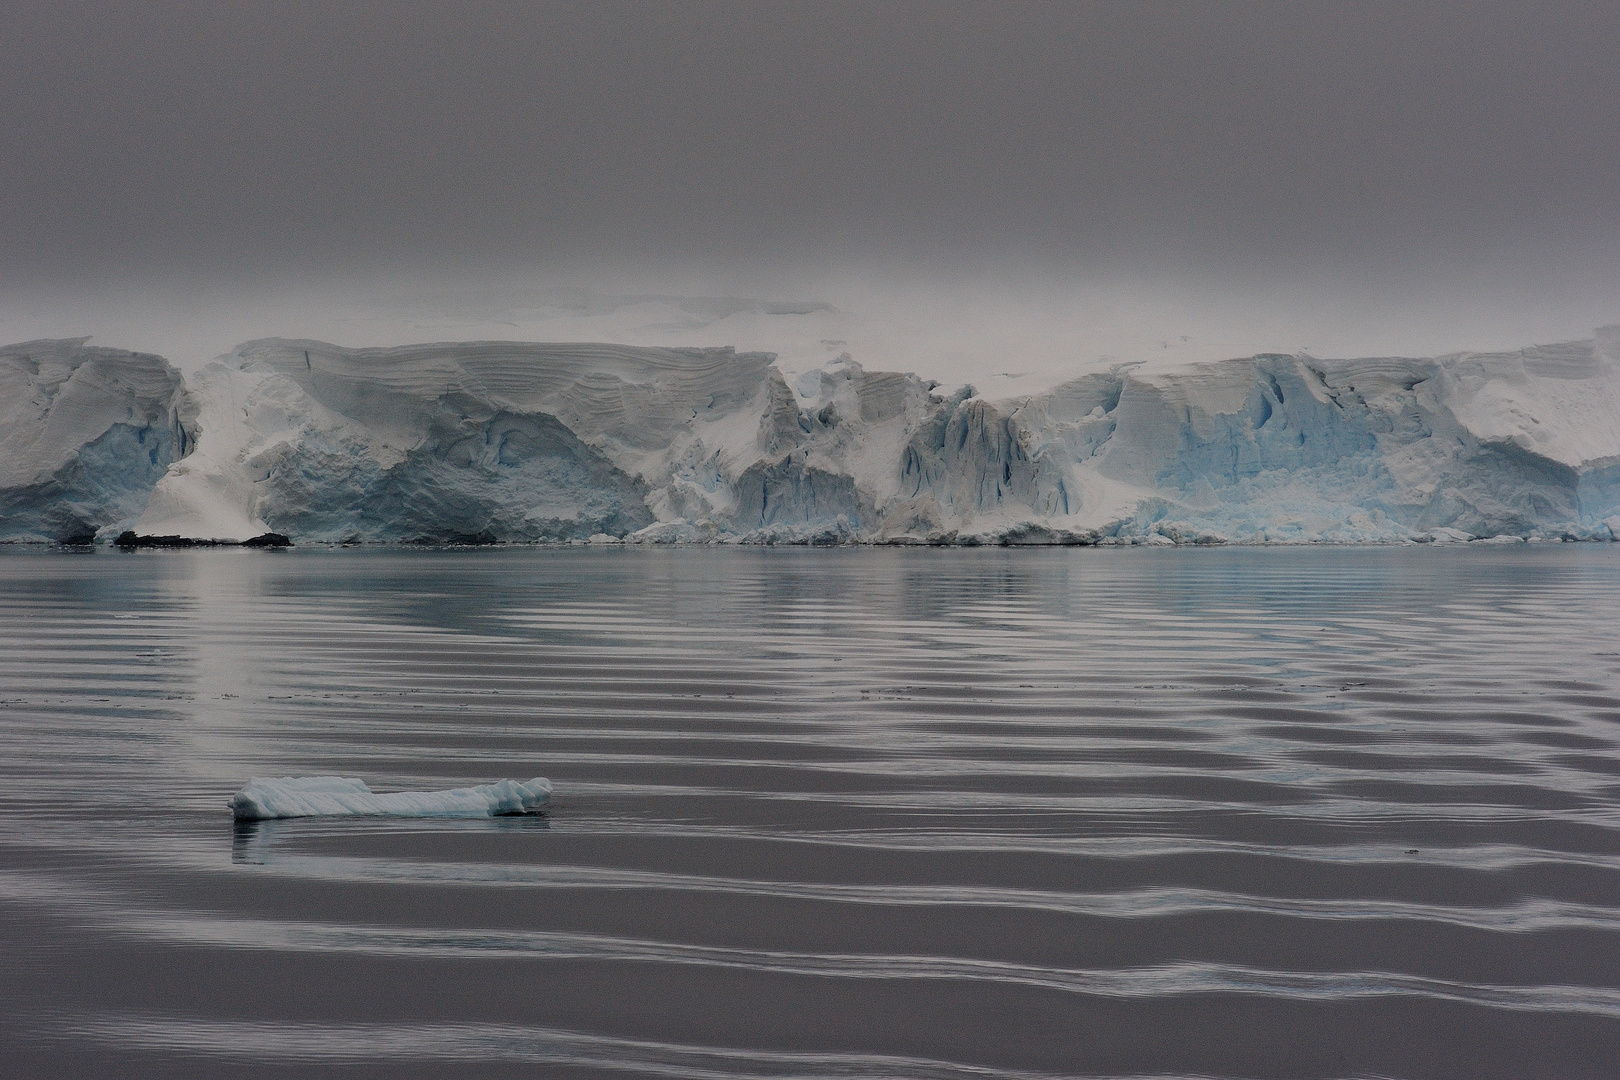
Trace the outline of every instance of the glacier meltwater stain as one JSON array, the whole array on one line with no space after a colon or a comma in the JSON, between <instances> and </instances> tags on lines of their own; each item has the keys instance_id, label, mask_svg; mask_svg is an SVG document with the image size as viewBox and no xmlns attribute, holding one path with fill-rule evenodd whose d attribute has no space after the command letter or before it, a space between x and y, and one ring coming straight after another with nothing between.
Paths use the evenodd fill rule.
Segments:
<instances>
[{"instance_id":1,"label":"glacier meltwater stain","mask_svg":"<svg viewBox=\"0 0 1620 1080\"><path fill-rule=\"evenodd\" d=\"M1355 549L672 549L604 547L505 550L6 552L0 562L0 1070L14 1076L474 1076L497 1069L550 1077L1607 1077L1620 1059L1620 653L1608 628L1620 606L1620 545L1524 544ZM550 777L545 813L463 818L321 817L234 821L227 802L252 777L340 777L348 794L474 790L500 777Z\"/></svg>"}]
</instances>

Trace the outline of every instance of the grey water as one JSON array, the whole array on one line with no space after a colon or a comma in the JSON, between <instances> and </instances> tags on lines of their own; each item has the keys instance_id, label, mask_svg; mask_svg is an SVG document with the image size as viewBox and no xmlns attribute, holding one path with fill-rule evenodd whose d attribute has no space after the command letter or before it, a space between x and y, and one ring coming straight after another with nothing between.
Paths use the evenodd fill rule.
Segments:
<instances>
[{"instance_id":1,"label":"grey water","mask_svg":"<svg viewBox=\"0 0 1620 1080\"><path fill-rule=\"evenodd\" d=\"M7 552L0 556L0 1073L17 1077L407 1076L906 1077L1614 1077L1620 1061L1620 544L1372 549L1082 550L522 549L438 551ZM352 775L389 791L549 776L557 793L546 816L482 820L318 819L234 825L225 802L251 775Z\"/></svg>"}]
</instances>

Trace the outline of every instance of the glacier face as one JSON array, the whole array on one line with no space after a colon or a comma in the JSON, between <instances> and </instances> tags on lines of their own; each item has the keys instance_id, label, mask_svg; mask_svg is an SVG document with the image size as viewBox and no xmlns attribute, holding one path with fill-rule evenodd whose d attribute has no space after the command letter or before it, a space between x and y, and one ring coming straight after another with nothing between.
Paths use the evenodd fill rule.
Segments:
<instances>
[{"instance_id":1,"label":"glacier face","mask_svg":"<svg viewBox=\"0 0 1620 1080\"><path fill-rule=\"evenodd\" d=\"M302 541L519 541L627 538L633 541L1008 543L1371 542L1480 536L1611 538L1620 530L1620 326L1590 339L1505 353L1337 360L1276 354L1206 364L1122 365L1023 396L987 399L965 386L949 392L915 375L868 371L846 357L789 381L767 353L586 344L456 343L364 350L283 338L250 342L170 388L166 413L136 375L162 362L63 341L10 347L0 356L97 353L99 363L130 366L122 382L101 375L94 416L111 415L114 398L144 424L81 423L60 439L58 488L9 486L6 537L61 536L30 522L89 520L63 492L116 487L146 507L134 529L143 534L242 539L272 530ZM9 439L4 475L37 477L48 453Z\"/></svg>"},{"instance_id":2,"label":"glacier face","mask_svg":"<svg viewBox=\"0 0 1620 1080\"><path fill-rule=\"evenodd\" d=\"M150 492L169 466L193 447L194 427L180 373L159 356L88 346L86 338L26 342L0 348L0 539L43 541L83 540L95 534L114 534L133 525L146 505Z\"/></svg>"}]
</instances>

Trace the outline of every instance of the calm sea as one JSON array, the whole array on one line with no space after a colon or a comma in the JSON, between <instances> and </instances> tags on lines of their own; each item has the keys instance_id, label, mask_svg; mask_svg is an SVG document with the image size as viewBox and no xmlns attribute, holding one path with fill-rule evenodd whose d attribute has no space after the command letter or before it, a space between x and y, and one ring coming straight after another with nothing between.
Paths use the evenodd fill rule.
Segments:
<instances>
[{"instance_id":1,"label":"calm sea","mask_svg":"<svg viewBox=\"0 0 1620 1080\"><path fill-rule=\"evenodd\" d=\"M1513 548L1156 550L642 549L73 553L14 550L0 555L0 1072L8 1076L651 1076L680 1078L1389 1077L1615 1077L1620 1069L1620 545L1529 545ZM333 819L234 825L225 801L251 775L359 776L379 789L440 787L543 775L556 785L548 816L480 821Z\"/></svg>"}]
</instances>

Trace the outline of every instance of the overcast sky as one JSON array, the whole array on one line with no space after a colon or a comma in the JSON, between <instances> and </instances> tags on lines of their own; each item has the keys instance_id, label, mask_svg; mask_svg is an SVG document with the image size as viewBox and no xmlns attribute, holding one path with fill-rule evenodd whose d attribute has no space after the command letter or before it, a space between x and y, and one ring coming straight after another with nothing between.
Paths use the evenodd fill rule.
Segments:
<instances>
[{"instance_id":1,"label":"overcast sky","mask_svg":"<svg viewBox=\"0 0 1620 1080\"><path fill-rule=\"evenodd\" d=\"M1139 298L1139 331L1276 334L1278 348L1312 343L1475 346L1579 334L1620 318L1620 5L1609 3L1430 4L740 3L75 3L7 0L0 22L0 336L118 330L115 312L148 337L169 312L194 322L259 305L299 334L323 303L374 304L396 293L572 287L808 299L1008 320L1047 320L1064 335Z\"/></svg>"}]
</instances>

